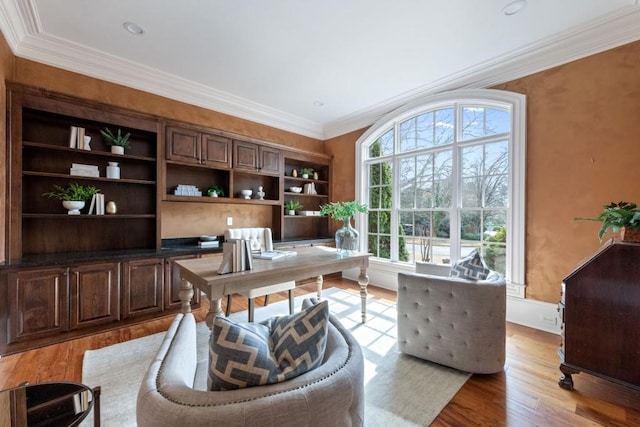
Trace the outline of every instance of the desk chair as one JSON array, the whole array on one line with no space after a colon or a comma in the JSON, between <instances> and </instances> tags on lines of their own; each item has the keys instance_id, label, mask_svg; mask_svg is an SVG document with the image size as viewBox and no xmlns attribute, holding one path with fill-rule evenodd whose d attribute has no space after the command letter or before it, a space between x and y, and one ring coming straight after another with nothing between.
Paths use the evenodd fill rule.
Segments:
<instances>
[{"instance_id":1,"label":"desk chair","mask_svg":"<svg viewBox=\"0 0 640 427\"><path fill-rule=\"evenodd\" d=\"M273 250L272 235L270 228L237 228L233 229L227 229L224 233L225 242L231 239L243 239L249 242L252 251L266 251ZM265 307L268 303L268 298L269 294L275 293L287 290L289 297L289 310L292 315L294 311L294 296L295 280L285 282L253 289L238 293L248 299L248 322L254 322L254 299L265 295ZM226 315L229 317L232 300L232 295L228 295L227 302Z\"/></svg>"}]
</instances>

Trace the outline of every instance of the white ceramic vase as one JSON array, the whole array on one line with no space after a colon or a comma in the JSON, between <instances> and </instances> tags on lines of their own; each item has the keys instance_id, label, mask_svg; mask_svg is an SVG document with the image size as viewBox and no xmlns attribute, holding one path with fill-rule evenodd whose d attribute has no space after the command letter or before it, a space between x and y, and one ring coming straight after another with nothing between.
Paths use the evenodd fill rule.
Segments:
<instances>
[{"instance_id":1,"label":"white ceramic vase","mask_svg":"<svg viewBox=\"0 0 640 427\"><path fill-rule=\"evenodd\" d=\"M120 179L120 169L117 162L108 162L108 165L106 169L107 178L116 179Z\"/></svg>"},{"instance_id":2,"label":"white ceramic vase","mask_svg":"<svg viewBox=\"0 0 640 427\"><path fill-rule=\"evenodd\" d=\"M63 201L62 203L63 207L67 209L69 215L80 215L80 209L81 209L85 206L85 202L83 201Z\"/></svg>"}]
</instances>

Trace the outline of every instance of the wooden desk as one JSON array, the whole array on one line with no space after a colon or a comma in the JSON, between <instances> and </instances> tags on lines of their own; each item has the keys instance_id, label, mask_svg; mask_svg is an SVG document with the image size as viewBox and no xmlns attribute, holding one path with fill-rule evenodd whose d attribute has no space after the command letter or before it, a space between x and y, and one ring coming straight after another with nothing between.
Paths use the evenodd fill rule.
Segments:
<instances>
[{"instance_id":1,"label":"wooden desk","mask_svg":"<svg viewBox=\"0 0 640 427\"><path fill-rule=\"evenodd\" d=\"M297 256L272 260L253 259L253 269L241 272L221 275L216 273L221 259L209 259L205 258L175 261L183 281L181 290L179 295L182 302L182 312L187 313L191 311L190 302L194 292L194 287L204 292L211 302L210 310L206 319L207 326L211 327L214 317L222 315L222 298L227 295L267 285L274 284L289 280L300 280L316 277L318 299L321 298L322 285L323 281L322 275L338 272L352 268L361 268L358 280L362 302L362 322L366 322L366 304L368 277L366 272L371 254L363 253L340 257L334 248L322 247L296 248Z\"/></svg>"}]
</instances>

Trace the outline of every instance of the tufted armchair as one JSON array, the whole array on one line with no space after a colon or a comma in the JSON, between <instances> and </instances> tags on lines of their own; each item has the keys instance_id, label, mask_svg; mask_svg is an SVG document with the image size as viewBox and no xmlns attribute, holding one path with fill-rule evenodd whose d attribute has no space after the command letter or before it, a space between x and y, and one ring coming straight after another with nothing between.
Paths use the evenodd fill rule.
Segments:
<instances>
[{"instance_id":1,"label":"tufted armchair","mask_svg":"<svg viewBox=\"0 0 640 427\"><path fill-rule=\"evenodd\" d=\"M449 267L423 264L416 267L416 273L398 273L397 320L399 350L407 354L467 372L485 374L496 373L503 369L505 361L506 311L506 284L504 278L493 272L486 280L474 281L448 277Z\"/></svg>"},{"instance_id":2,"label":"tufted armchair","mask_svg":"<svg viewBox=\"0 0 640 427\"><path fill-rule=\"evenodd\" d=\"M273 250L272 233L269 228L255 228L243 228L227 229L224 233L225 242L231 239L243 239L249 241L251 247L251 251L268 251ZM295 281L287 281L285 282L253 289L239 293L248 299L248 321L253 323L255 306L254 299L265 295L265 305L268 305L268 295L287 290L289 298L289 310L291 315L294 310L294 296L293 291L295 288ZM227 300L227 304L226 315L229 316L232 299L232 295L228 295Z\"/></svg>"}]
</instances>

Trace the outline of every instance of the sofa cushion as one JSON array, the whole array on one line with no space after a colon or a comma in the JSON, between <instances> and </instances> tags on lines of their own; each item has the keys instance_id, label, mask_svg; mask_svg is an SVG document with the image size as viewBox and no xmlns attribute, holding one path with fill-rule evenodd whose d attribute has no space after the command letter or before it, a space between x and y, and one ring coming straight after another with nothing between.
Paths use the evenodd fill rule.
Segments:
<instances>
[{"instance_id":1,"label":"sofa cushion","mask_svg":"<svg viewBox=\"0 0 640 427\"><path fill-rule=\"evenodd\" d=\"M489 274L490 270L484 262L481 255L477 249L475 249L466 256L457 260L451 268L450 276L453 277L462 278L470 280L485 280Z\"/></svg>"},{"instance_id":2,"label":"sofa cushion","mask_svg":"<svg viewBox=\"0 0 640 427\"><path fill-rule=\"evenodd\" d=\"M222 317L215 317L210 342L208 384L210 390L217 391L238 389L281 382L293 378L317 367L322 363L327 342L328 320L329 313L327 300L317 304L309 306L298 313L272 318L260 323L236 323Z\"/></svg>"}]
</instances>

